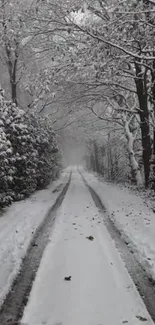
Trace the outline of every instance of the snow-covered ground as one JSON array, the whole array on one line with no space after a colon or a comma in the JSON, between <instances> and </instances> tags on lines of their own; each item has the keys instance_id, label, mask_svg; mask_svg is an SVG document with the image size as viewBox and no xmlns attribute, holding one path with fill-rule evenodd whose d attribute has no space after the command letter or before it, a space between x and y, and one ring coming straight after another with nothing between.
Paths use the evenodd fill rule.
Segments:
<instances>
[{"instance_id":1,"label":"snow-covered ground","mask_svg":"<svg viewBox=\"0 0 155 325\"><path fill-rule=\"evenodd\" d=\"M27 307L26 306L21 324L32 325L119 325L123 324L134 325L140 325L144 320L146 325L153 323L138 293L132 280L129 275L121 258L104 224L98 222L101 218L88 190L84 184L78 172L74 169L71 184L61 207L58 211L55 225L51 235L51 240L46 248L35 280L32 289ZM69 281L65 281L64 277L71 277ZM87 239L91 234L93 240Z\"/></svg>"},{"instance_id":2,"label":"snow-covered ground","mask_svg":"<svg viewBox=\"0 0 155 325\"><path fill-rule=\"evenodd\" d=\"M9 290L13 280L20 268L21 262L23 258L32 239L34 233L37 228L45 217L49 209L54 203L60 191L54 191L60 184L64 184L67 180L69 176L69 169L66 169L62 174L59 180L53 182L47 189L35 192L31 197L25 200L18 202L12 204L5 212L0 219L0 306Z\"/></svg>"},{"instance_id":3,"label":"snow-covered ground","mask_svg":"<svg viewBox=\"0 0 155 325\"><path fill-rule=\"evenodd\" d=\"M121 232L126 241L136 254L140 262L145 269L148 274L155 280L155 213L152 211L151 206L149 208L149 201L147 198L147 206L144 201L144 200L138 193L134 193L130 190L124 187L108 183L94 175L83 170L82 171L87 181L99 195L107 210L111 219L113 220L117 227Z\"/></svg>"}]
</instances>

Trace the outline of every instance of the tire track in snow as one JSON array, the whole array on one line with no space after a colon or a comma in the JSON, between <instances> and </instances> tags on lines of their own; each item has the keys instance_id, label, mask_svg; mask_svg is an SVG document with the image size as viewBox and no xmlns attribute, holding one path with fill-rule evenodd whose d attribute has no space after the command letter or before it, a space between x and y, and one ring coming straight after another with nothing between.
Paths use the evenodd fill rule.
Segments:
<instances>
[{"instance_id":1,"label":"tire track in snow","mask_svg":"<svg viewBox=\"0 0 155 325\"><path fill-rule=\"evenodd\" d=\"M71 172L68 181L57 198L54 204L50 209L47 214L45 218L35 233L26 255L23 260L20 272L17 276L15 280L12 285L12 287L5 300L0 310L0 325L15 325L20 324L20 320L22 316L23 310L26 306L31 289L45 248L48 242L56 216L56 212L62 203L67 191L71 181Z\"/></svg>"},{"instance_id":2,"label":"tire track in snow","mask_svg":"<svg viewBox=\"0 0 155 325\"><path fill-rule=\"evenodd\" d=\"M100 197L99 196L86 180L80 170L78 170L81 176L91 195L93 200L98 208L100 213L103 217L103 221L106 226L108 230L110 235L114 241L116 247L120 253L123 260L128 271L128 272L133 280L139 293L143 300L148 311L154 322L155 322L155 287L154 283L150 280L140 264L137 260L135 256L133 251L129 248L127 243L123 240L122 235L121 233L113 222L109 217L105 207Z\"/></svg>"}]
</instances>

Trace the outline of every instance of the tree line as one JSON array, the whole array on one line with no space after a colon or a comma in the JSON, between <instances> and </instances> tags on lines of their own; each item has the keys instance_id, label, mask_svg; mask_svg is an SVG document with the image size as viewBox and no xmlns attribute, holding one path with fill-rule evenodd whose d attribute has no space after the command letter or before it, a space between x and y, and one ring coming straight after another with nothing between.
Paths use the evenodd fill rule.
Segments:
<instances>
[{"instance_id":1,"label":"tree line","mask_svg":"<svg viewBox=\"0 0 155 325\"><path fill-rule=\"evenodd\" d=\"M105 133L96 128L89 132L89 139L85 139L85 132L83 128L83 136L86 142L86 154L89 167L94 169L114 180L121 179L128 179L140 186L144 184L146 188L150 186L155 187L155 124L154 120L155 110L155 52L154 43L155 5L153 1L146 0L110 1L93 0L79 1L70 0L66 2L60 1L26 1L24 7L21 2L8 0L0 2L1 8L0 20L1 28L1 58L5 64L10 86L10 97L14 103L38 114L48 110L51 122L55 128L63 115L65 127L78 122L78 112L88 112L102 123ZM21 91L26 99L23 104L20 95ZM87 131L89 127L87 122Z\"/></svg>"}]
</instances>

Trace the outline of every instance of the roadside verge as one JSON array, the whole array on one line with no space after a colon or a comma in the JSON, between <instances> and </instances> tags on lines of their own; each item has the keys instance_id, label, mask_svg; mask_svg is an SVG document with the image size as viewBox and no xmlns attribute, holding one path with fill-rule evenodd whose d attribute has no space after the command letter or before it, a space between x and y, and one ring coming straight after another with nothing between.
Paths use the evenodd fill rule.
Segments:
<instances>
[{"instance_id":1,"label":"roadside verge","mask_svg":"<svg viewBox=\"0 0 155 325\"><path fill-rule=\"evenodd\" d=\"M23 259L32 243L33 239L36 235L36 231L38 231L44 221L47 217L52 211L57 203L57 201L68 181L70 177L70 170L66 169L62 174L60 178L52 183L47 189L34 193L31 197L25 200L18 202L13 203L5 212L0 219L0 307L9 292L13 282L20 270Z\"/></svg>"},{"instance_id":2,"label":"roadside verge","mask_svg":"<svg viewBox=\"0 0 155 325\"><path fill-rule=\"evenodd\" d=\"M85 170L81 170L85 178L89 185L93 188L100 198L103 203L105 207L109 217L115 225L119 231L123 239L128 246L130 250L135 254L136 258L139 262L147 274L149 279L153 283L155 283L155 219L155 215L153 211L148 207L146 205L142 198L128 189L124 187L104 182L103 179L101 180L93 174L89 173Z\"/></svg>"}]
</instances>

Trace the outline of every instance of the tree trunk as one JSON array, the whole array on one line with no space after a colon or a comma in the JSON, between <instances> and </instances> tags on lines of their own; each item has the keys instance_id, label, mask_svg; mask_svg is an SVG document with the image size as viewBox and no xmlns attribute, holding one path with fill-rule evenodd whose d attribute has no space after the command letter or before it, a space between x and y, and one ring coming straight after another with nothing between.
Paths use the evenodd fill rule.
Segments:
<instances>
[{"instance_id":1,"label":"tree trunk","mask_svg":"<svg viewBox=\"0 0 155 325\"><path fill-rule=\"evenodd\" d=\"M135 155L133 147L134 141L134 137L132 133L130 131L129 124L125 117L124 119L124 126L125 134L127 141L127 146L129 154L129 157L131 169L131 173L136 182L137 187L138 186L141 186L143 183L142 176L140 170L139 165L135 157Z\"/></svg>"},{"instance_id":2,"label":"tree trunk","mask_svg":"<svg viewBox=\"0 0 155 325\"><path fill-rule=\"evenodd\" d=\"M17 66L17 58L16 58L13 65L13 69L12 74L10 78L11 82L11 90L12 98L13 102L17 105L18 104L17 101L17 84L16 80Z\"/></svg>"},{"instance_id":3,"label":"tree trunk","mask_svg":"<svg viewBox=\"0 0 155 325\"><path fill-rule=\"evenodd\" d=\"M7 44L6 45L6 53L8 60L8 69L10 81L11 93L12 100L17 106L17 80L16 82L17 76L17 71L18 55L17 50L16 48L15 54L15 58L16 59L12 60L11 53L11 48L9 43Z\"/></svg>"},{"instance_id":4,"label":"tree trunk","mask_svg":"<svg viewBox=\"0 0 155 325\"><path fill-rule=\"evenodd\" d=\"M99 170L98 157L98 148L96 143L94 140L94 154L95 166L95 170L98 174Z\"/></svg>"},{"instance_id":5,"label":"tree trunk","mask_svg":"<svg viewBox=\"0 0 155 325\"><path fill-rule=\"evenodd\" d=\"M12 96L12 100L17 106L17 90L16 83L12 82L11 85L11 92Z\"/></svg>"},{"instance_id":6,"label":"tree trunk","mask_svg":"<svg viewBox=\"0 0 155 325\"><path fill-rule=\"evenodd\" d=\"M153 125L153 145L152 149L151 166L151 174L152 178L151 180L153 184L152 183L152 187L155 191L155 125ZM145 10L146 9L147 9L145 14L146 16L147 21L151 24L153 28L155 27L155 23L154 16L151 15L151 4L149 0L143 0ZM153 102L154 120L155 118L155 60L153 60L152 65L151 77L152 79L152 85L151 89ZM154 57L155 53L154 50L152 54Z\"/></svg>"},{"instance_id":7,"label":"tree trunk","mask_svg":"<svg viewBox=\"0 0 155 325\"><path fill-rule=\"evenodd\" d=\"M153 146L152 150L151 165L151 177L152 187L155 191L155 126L153 123ZM151 73L152 83L151 91L152 93L153 106L154 124L155 122L155 60L153 60L153 65L152 67L153 69ZM155 52L153 52L153 55L155 55Z\"/></svg>"},{"instance_id":8,"label":"tree trunk","mask_svg":"<svg viewBox=\"0 0 155 325\"><path fill-rule=\"evenodd\" d=\"M149 122L149 118L148 103L147 99L146 78L146 70L144 74L140 66L137 61L135 64L136 72L136 77L135 81L139 103L140 111L139 113L140 117L140 125L142 138L143 158L144 167L145 183L145 187L147 188L149 184L150 168L151 148L150 131Z\"/></svg>"}]
</instances>

